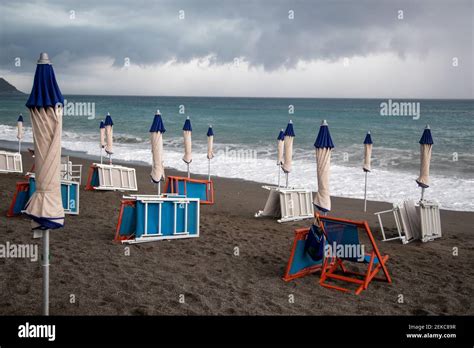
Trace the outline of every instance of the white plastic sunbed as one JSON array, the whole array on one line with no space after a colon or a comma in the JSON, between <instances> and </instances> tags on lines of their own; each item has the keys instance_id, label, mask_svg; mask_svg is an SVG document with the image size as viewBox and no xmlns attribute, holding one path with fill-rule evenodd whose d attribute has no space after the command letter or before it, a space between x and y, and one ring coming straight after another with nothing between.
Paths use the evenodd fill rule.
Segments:
<instances>
[{"instance_id":1,"label":"white plastic sunbed","mask_svg":"<svg viewBox=\"0 0 474 348\"><path fill-rule=\"evenodd\" d=\"M314 217L314 210L312 200L312 191L307 189L287 188L266 185L262 188L269 190L269 195L266 203L264 209L255 214L255 217L259 217L263 216L270 217L276 217L279 223L294 221L312 218Z\"/></svg>"},{"instance_id":2,"label":"white plastic sunbed","mask_svg":"<svg viewBox=\"0 0 474 348\"><path fill-rule=\"evenodd\" d=\"M16 152L0 151L0 173L21 173L23 172L22 161L22 157L21 153Z\"/></svg>"},{"instance_id":3,"label":"white plastic sunbed","mask_svg":"<svg viewBox=\"0 0 474 348\"><path fill-rule=\"evenodd\" d=\"M439 207L438 203L424 200L419 202L417 206L413 200L406 200L399 203L395 203L392 209L374 213L378 219L383 238L383 241L400 240L404 245L415 240L420 240L426 242L442 237ZM392 213L394 217L398 235L387 237L384 229L381 214Z\"/></svg>"}]
</instances>

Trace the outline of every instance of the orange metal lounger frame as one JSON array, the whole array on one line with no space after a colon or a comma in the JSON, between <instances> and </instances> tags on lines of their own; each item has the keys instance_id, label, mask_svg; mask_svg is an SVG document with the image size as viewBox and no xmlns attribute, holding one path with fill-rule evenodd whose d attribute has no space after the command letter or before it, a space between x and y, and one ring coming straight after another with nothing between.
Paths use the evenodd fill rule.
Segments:
<instances>
[{"instance_id":1,"label":"orange metal lounger frame","mask_svg":"<svg viewBox=\"0 0 474 348\"><path fill-rule=\"evenodd\" d=\"M25 192L29 190L29 182L17 182L16 185L16 190L14 194L13 198L8 211L7 213L7 217L13 217L15 216L14 209L16 200L19 192Z\"/></svg>"},{"instance_id":2,"label":"orange metal lounger frame","mask_svg":"<svg viewBox=\"0 0 474 348\"><path fill-rule=\"evenodd\" d=\"M338 257L330 257L326 256L321 272L320 285L324 287L334 289L345 292L351 292L350 289L326 283L328 279L333 279L350 283L354 283L359 285L355 292L357 296L364 290L366 290L370 282L374 279L390 283L392 282L386 264L389 257L388 255L382 256L377 246L374 238L366 221L355 221L318 215L321 221L348 223L356 225L359 231L362 230L366 232L372 247L372 251L369 255L370 259L366 273L353 272L348 270L344 264L344 260ZM383 278L377 278L376 275L381 269L385 277ZM339 267L344 275L339 274L335 274ZM326 237L328 233L325 231ZM352 275L353 277L347 276Z\"/></svg>"},{"instance_id":3,"label":"orange metal lounger frame","mask_svg":"<svg viewBox=\"0 0 474 348\"><path fill-rule=\"evenodd\" d=\"M188 182L206 184L206 200L201 199L200 204L207 204L211 205L214 204L214 188L213 181L211 180L197 179L193 179L185 177L173 176L168 176L166 182L164 192L174 193L187 195L187 188L186 183ZM184 189L184 193L180 193L178 187L179 181L183 181Z\"/></svg>"}]
</instances>

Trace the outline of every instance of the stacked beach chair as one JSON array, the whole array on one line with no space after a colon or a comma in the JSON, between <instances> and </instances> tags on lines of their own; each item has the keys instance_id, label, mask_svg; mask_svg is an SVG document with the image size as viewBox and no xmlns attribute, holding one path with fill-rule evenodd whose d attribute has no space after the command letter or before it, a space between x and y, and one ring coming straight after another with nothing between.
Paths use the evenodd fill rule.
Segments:
<instances>
[{"instance_id":1,"label":"stacked beach chair","mask_svg":"<svg viewBox=\"0 0 474 348\"><path fill-rule=\"evenodd\" d=\"M191 124L188 117L183 128L185 147L185 155L183 159L188 167L188 177L171 176L166 179L165 194L161 194L161 183L165 177L163 158L163 135L166 131L159 111L157 111L150 129L153 160L152 170L150 176L153 183L157 185L157 195L129 195L123 197L116 229L115 241L132 244L169 239L195 238L199 236L200 212L200 204L214 204L213 184L211 180L201 180L191 179L189 173L189 165L191 161ZM211 147L208 153L209 162L212 157L212 141L207 140ZM208 133L208 137L213 136Z\"/></svg>"}]
</instances>

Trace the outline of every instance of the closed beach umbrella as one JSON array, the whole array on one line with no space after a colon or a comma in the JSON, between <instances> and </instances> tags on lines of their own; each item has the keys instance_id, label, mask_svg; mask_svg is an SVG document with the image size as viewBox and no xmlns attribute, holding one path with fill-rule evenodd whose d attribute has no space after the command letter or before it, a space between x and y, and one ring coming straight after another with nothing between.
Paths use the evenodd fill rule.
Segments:
<instances>
[{"instance_id":1,"label":"closed beach umbrella","mask_svg":"<svg viewBox=\"0 0 474 348\"><path fill-rule=\"evenodd\" d=\"M364 203L364 212L366 212L367 194L367 178L368 174L371 170L371 166L372 142L371 135L370 131L368 131L365 138L364 143L364 159L363 170L365 173L365 182Z\"/></svg>"},{"instance_id":2,"label":"closed beach umbrella","mask_svg":"<svg viewBox=\"0 0 474 348\"><path fill-rule=\"evenodd\" d=\"M192 131L192 126L189 118L188 116L183 126L184 148L184 152L183 161L187 164L187 168L188 178L190 177L190 172L189 165L192 161L192 139L191 135Z\"/></svg>"},{"instance_id":3,"label":"closed beach umbrella","mask_svg":"<svg viewBox=\"0 0 474 348\"><path fill-rule=\"evenodd\" d=\"M106 145L106 144L105 125L103 121L100 121L99 129L100 131L100 154L101 164L103 163L102 152Z\"/></svg>"},{"instance_id":4,"label":"closed beach umbrella","mask_svg":"<svg viewBox=\"0 0 474 348\"><path fill-rule=\"evenodd\" d=\"M331 157L331 153L334 146L326 120L324 120L320 127L318 135L314 144L316 151L317 172L318 190L314 199L314 205L323 212L327 212L331 210L331 204L329 184Z\"/></svg>"},{"instance_id":5,"label":"closed beach umbrella","mask_svg":"<svg viewBox=\"0 0 474 348\"><path fill-rule=\"evenodd\" d=\"M163 135L166 130L159 110L157 110L152 124L150 129L151 137L152 157L153 161L152 166L152 170L150 175L153 182L158 184L164 179L165 175L163 160ZM158 185L158 193L160 193L160 185Z\"/></svg>"},{"instance_id":6,"label":"closed beach umbrella","mask_svg":"<svg viewBox=\"0 0 474 348\"><path fill-rule=\"evenodd\" d=\"M282 128L277 138L277 156L278 176L278 187L280 187L280 182L281 166L283 165L284 159L284 131Z\"/></svg>"},{"instance_id":7,"label":"closed beach umbrella","mask_svg":"<svg viewBox=\"0 0 474 348\"><path fill-rule=\"evenodd\" d=\"M32 123L35 154L35 170L36 190L26 205L26 215L33 219L32 225L34 230L43 230L43 254L42 263L44 275L43 288L43 311L44 315L49 315L49 230L64 227L64 212L62 202L60 176L61 142L63 107L64 99L57 84L53 68L47 54L42 53L38 62L31 93L26 105L29 109Z\"/></svg>"},{"instance_id":8,"label":"closed beach umbrella","mask_svg":"<svg viewBox=\"0 0 474 348\"><path fill-rule=\"evenodd\" d=\"M425 128L421 138L419 142L420 144L420 175L416 181L422 189L421 200L423 200L424 190L429 187L429 174L431 157L432 151L433 141L429 124Z\"/></svg>"},{"instance_id":9,"label":"closed beach umbrella","mask_svg":"<svg viewBox=\"0 0 474 348\"><path fill-rule=\"evenodd\" d=\"M210 180L210 160L214 157L213 148L213 142L214 134L213 130L212 125L210 125L207 132L207 148L208 168L208 180Z\"/></svg>"},{"instance_id":10,"label":"closed beach umbrella","mask_svg":"<svg viewBox=\"0 0 474 348\"><path fill-rule=\"evenodd\" d=\"M284 163L282 164L282 168L286 175L286 187L288 187L288 175L291 171L292 167L293 143L293 140L295 136L293 125L292 121L290 120L288 124L284 133Z\"/></svg>"},{"instance_id":11,"label":"closed beach umbrella","mask_svg":"<svg viewBox=\"0 0 474 348\"><path fill-rule=\"evenodd\" d=\"M17 121L17 137L19 144L19 152L21 152L21 142L24 136L23 122L23 118L22 114L20 114Z\"/></svg>"},{"instance_id":12,"label":"closed beach umbrella","mask_svg":"<svg viewBox=\"0 0 474 348\"><path fill-rule=\"evenodd\" d=\"M105 126L104 121L100 121L100 126L99 124L100 130L100 147L105 149L106 143Z\"/></svg>"},{"instance_id":13,"label":"closed beach umbrella","mask_svg":"<svg viewBox=\"0 0 474 348\"><path fill-rule=\"evenodd\" d=\"M105 150L106 152L109 156L110 164L111 162L111 156L113 153L113 121L109 113L108 113L104 122L105 128L106 143Z\"/></svg>"}]
</instances>

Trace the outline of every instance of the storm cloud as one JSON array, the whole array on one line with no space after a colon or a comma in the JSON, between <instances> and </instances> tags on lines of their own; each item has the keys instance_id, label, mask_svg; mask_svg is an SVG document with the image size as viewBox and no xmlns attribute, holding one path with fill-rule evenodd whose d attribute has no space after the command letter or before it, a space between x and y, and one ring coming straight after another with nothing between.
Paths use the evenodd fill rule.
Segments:
<instances>
[{"instance_id":1,"label":"storm cloud","mask_svg":"<svg viewBox=\"0 0 474 348\"><path fill-rule=\"evenodd\" d=\"M456 57L462 62L470 62L463 74L472 77L472 50L473 46L472 21L472 1L376 1L259 1L253 0L229 1L90 1L2 1L0 6L1 34L0 69L14 72L15 58L21 58L23 67L28 68L34 65L39 52L47 51L58 69L78 69L87 62L109 59L114 68L122 67L127 58L133 64L146 68L167 63L186 63L196 59L206 58L212 66L233 63L236 58L245 61L248 65L269 72L281 69L296 69L299 63L316 61L333 62L341 59L386 54L393 54L404 60L408 55L422 59L430 55L440 55L449 59Z\"/></svg>"}]
</instances>

